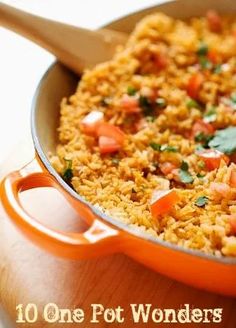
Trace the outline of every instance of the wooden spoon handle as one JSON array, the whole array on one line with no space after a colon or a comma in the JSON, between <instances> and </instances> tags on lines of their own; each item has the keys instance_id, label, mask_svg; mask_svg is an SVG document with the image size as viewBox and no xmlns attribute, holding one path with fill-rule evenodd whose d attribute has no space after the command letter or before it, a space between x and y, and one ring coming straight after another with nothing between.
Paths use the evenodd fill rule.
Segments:
<instances>
[{"instance_id":1,"label":"wooden spoon handle","mask_svg":"<svg viewBox=\"0 0 236 328\"><path fill-rule=\"evenodd\" d=\"M125 34L104 29L99 31L92 31L57 22L34 15L25 12L2 3L0 6L0 25L13 31L23 36L39 45L53 54L64 64L75 72L80 74L84 68L88 68L92 67L96 64L110 59L114 53L116 46L122 44L126 41L127 37Z\"/></svg>"}]
</instances>

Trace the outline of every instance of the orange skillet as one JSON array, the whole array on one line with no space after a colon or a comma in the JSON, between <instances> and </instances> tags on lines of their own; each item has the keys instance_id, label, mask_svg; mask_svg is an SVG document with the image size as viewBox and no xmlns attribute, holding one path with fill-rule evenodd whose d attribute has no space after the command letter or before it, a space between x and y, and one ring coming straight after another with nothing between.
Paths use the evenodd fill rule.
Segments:
<instances>
[{"instance_id":1,"label":"orange skillet","mask_svg":"<svg viewBox=\"0 0 236 328\"><path fill-rule=\"evenodd\" d=\"M77 259L85 259L116 252L122 252L156 271L182 282L203 289L227 295L236 296L236 258L217 258L211 255L207 255L195 250L190 250L162 241L153 238L121 223L103 214L77 194L67 185L51 166L47 157L48 152L55 152L56 141L56 129L58 125L59 113L59 104L62 98L74 92L78 79L70 72L57 63L49 68L40 83L36 92L32 106L31 123L33 141L35 146L36 156L34 160L20 170L12 173L5 177L1 184L1 201L10 218L23 233L35 243L58 256ZM19 193L29 188L50 186L58 189L68 200L89 225L89 229L83 233L69 233L53 230L41 224L37 219L30 216L21 205L19 198ZM132 14L111 23L105 27L130 33L137 21L147 14L156 11L161 11L169 15L180 18L202 15L211 7L222 13L229 13L236 12L236 0L180 0L175 2L170 2Z\"/></svg>"}]
</instances>

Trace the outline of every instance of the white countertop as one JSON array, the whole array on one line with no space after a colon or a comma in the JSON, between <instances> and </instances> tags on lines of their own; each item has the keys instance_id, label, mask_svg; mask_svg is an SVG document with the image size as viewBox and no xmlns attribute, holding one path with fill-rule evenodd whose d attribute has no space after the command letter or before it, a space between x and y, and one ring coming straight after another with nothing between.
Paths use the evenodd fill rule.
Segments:
<instances>
[{"instance_id":1,"label":"white countertop","mask_svg":"<svg viewBox=\"0 0 236 328\"><path fill-rule=\"evenodd\" d=\"M41 77L54 58L52 55L25 39L7 30L0 27L0 88L1 102L0 109L1 113L0 126L0 164L7 156L13 147L17 145L21 139L25 137L29 132L30 123L29 122L31 102L34 92ZM49 0L45 1L39 0L8 0L3 2L23 9L36 14L49 18L84 27L95 28L104 23L134 10L156 4L161 0L115 0L111 1L105 0Z\"/></svg>"}]
</instances>

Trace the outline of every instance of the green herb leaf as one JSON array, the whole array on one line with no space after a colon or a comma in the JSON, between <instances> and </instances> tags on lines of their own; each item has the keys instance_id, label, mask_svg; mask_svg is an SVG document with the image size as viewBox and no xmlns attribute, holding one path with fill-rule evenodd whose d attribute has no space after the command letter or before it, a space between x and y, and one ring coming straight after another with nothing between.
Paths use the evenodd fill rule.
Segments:
<instances>
[{"instance_id":1,"label":"green herb leaf","mask_svg":"<svg viewBox=\"0 0 236 328\"><path fill-rule=\"evenodd\" d=\"M236 92L235 92L231 94L231 100L235 105L236 103Z\"/></svg>"},{"instance_id":2,"label":"green herb leaf","mask_svg":"<svg viewBox=\"0 0 236 328\"><path fill-rule=\"evenodd\" d=\"M150 148L151 146L154 150L164 152L164 151L169 152L178 152L178 148L174 146L167 145L163 145L153 142L152 142L148 145L150 145Z\"/></svg>"},{"instance_id":3,"label":"green herb leaf","mask_svg":"<svg viewBox=\"0 0 236 328\"><path fill-rule=\"evenodd\" d=\"M111 160L113 164L118 165L119 165L120 160L117 158L112 158L112 160Z\"/></svg>"},{"instance_id":4,"label":"green herb leaf","mask_svg":"<svg viewBox=\"0 0 236 328\"><path fill-rule=\"evenodd\" d=\"M186 103L186 105L189 109L194 108L200 108L201 107L199 103L193 99L191 97Z\"/></svg>"},{"instance_id":5,"label":"green herb leaf","mask_svg":"<svg viewBox=\"0 0 236 328\"><path fill-rule=\"evenodd\" d=\"M198 167L202 169L205 168L205 162L203 161L198 161Z\"/></svg>"},{"instance_id":6,"label":"green herb leaf","mask_svg":"<svg viewBox=\"0 0 236 328\"><path fill-rule=\"evenodd\" d=\"M204 122L209 123L216 121L217 116L216 107L212 106L206 113L204 116Z\"/></svg>"},{"instance_id":7,"label":"green herb leaf","mask_svg":"<svg viewBox=\"0 0 236 328\"><path fill-rule=\"evenodd\" d=\"M160 150L162 151L171 152L178 152L178 148L174 146L164 145L162 145Z\"/></svg>"},{"instance_id":8,"label":"green herb leaf","mask_svg":"<svg viewBox=\"0 0 236 328\"><path fill-rule=\"evenodd\" d=\"M156 151L160 151L161 149L161 145L157 143L153 142L152 142L149 144L152 149Z\"/></svg>"},{"instance_id":9,"label":"green herb leaf","mask_svg":"<svg viewBox=\"0 0 236 328\"><path fill-rule=\"evenodd\" d=\"M72 163L72 160L69 160L64 158L65 162L66 160L67 166L65 170L62 175L62 177L66 183L67 182L69 185L71 182L72 177L73 179Z\"/></svg>"},{"instance_id":10,"label":"green herb leaf","mask_svg":"<svg viewBox=\"0 0 236 328\"><path fill-rule=\"evenodd\" d=\"M199 47L197 51L197 55L200 56L206 56L208 52L208 46L203 42L202 42Z\"/></svg>"},{"instance_id":11,"label":"green herb leaf","mask_svg":"<svg viewBox=\"0 0 236 328\"><path fill-rule=\"evenodd\" d=\"M153 107L151 102L147 97L140 95L139 100L139 105L142 109L143 110L143 114L146 116L154 116L152 115L153 111Z\"/></svg>"},{"instance_id":12,"label":"green herb leaf","mask_svg":"<svg viewBox=\"0 0 236 328\"><path fill-rule=\"evenodd\" d=\"M180 169L186 171L188 171L189 167L188 163L184 161L182 161Z\"/></svg>"},{"instance_id":13,"label":"green herb leaf","mask_svg":"<svg viewBox=\"0 0 236 328\"><path fill-rule=\"evenodd\" d=\"M146 119L147 122L154 122L155 121L155 117L153 116L147 116Z\"/></svg>"},{"instance_id":14,"label":"green herb leaf","mask_svg":"<svg viewBox=\"0 0 236 328\"><path fill-rule=\"evenodd\" d=\"M164 98L157 98L155 102L158 108L162 108L166 107L166 102Z\"/></svg>"},{"instance_id":15,"label":"green herb leaf","mask_svg":"<svg viewBox=\"0 0 236 328\"><path fill-rule=\"evenodd\" d=\"M189 166L187 162L183 161L180 168L179 173L180 178L181 182L188 184L191 184L194 180L191 174L188 172Z\"/></svg>"},{"instance_id":16,"label":"green herb leaf","mask_svg":"<svg viewBox=\"0 0 236 328\"><path fill-rule=\"evenodd\" d=\"M222 72L222 65L220 64L216 64L213 71L215 74L218 74Z\"/></svg>"},{"instance_id":17,"label":"green herb leaf","mask_svg":"<svg viewBox=\"0 0 236 328\"><path fill-rule=\"evenodd\" d=\"M202 69L209 69L209 70L213 68L213 64L212 63L209 59L208 61L208 58L204 56L200 56L199 58L199 62Z\"/></svg>"},{"instance_id":18,"label":"green herb leaf","mask_svg":"<svg viewBox=\"0 0 236 328\"><path fill-rule=\"evenodd\" d=\"M222 130L218 130L213 138L209 143L209 147L213 148L226 154L230 155L236 152L236 127L229 127L227 128Z\"/></svg>"},{"instance_id":19,"label":"green herb leaf","mask_svg":"<svg viewBox=\"0 0 236 328\"><path fill-rule=\"evenodd\" d=\"M179 175L180 177L181 182L188 184L189 184L193 183L194 180L190 173L187 171L180 169Z\"/></svg>"},{"instance_id":20,"label":"green herb leaf","mask_svg":"<svg viewBox=\"0 0 236 328\"><path fill-rule=\"evenodd\" d=\"M137 91L134 87L130 86L127 88L127 94L131 96L134 96L137 92Z\"/></svg>"},{"instance_id":21,"label":"green herb leaf","mask_svg":"<svg viewBox=\"0 0 236 328\"><path fill-rule=\"evenodd\" d=\"M211 135L207 135L202 132L200 132L194 137L196 138L194 138L196 142L200 142L204 143L202 145L202 147L207 148L208 146L209 141L214 137Z\"/></svg>"},{"instance_id":22,"label":"green herb leaf","mask_svg":"<svg viewBox=\"0 0 236 328\"><path fill-rule=\"evenodd\" d=\"M209 197L204 196L200 196L200 198L199 196L195 202L195 205L199 207L203 207L207 204L209 199L207 198Z\"/></svg>"},{"instance_id":23,"label":"green herb leaf","mask_svg":"<svg viewBox=\"0 0 236 328\"><path fill-rule=\"evenodd\" d=\"M205 177L205 174L197 173L197 175L196 176L201 179Z\"/></svg>"}]
</instances>

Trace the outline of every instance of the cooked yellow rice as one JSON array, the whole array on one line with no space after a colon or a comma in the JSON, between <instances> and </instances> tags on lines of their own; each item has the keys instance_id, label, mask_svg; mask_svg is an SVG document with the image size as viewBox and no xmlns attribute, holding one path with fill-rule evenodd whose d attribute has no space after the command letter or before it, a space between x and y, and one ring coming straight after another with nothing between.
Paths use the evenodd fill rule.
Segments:
<instances>
[{"instance_id":1,"label":"cooked yellow rice","mask_svg":"<svg viewBox=\"0 0 236 328\"><path fill-rule=\"evenodd\" d=\"M230 175L235 166L233 162L227 166L222 159L220 168L209 172L205 169L199 166L199 159L195 150L196 142L187 136L196 120L202 117L201 109L194 107L190 108L186 105L189 99L185 88L191 76L199 69L196 64L198 60L197 51L203 39L210 49L216 50L223 60L220 72L209 71L199 94L199 101L207 107L217 103L218 95L229 94L236 90L236 38L231 31L236 29L236 19L222 17L223 27L220 33L210 32L206 18L193 18L186 22L174 19L158 12L146 17L138 24L124 47L120 47L112 60L84 72L75 94L67 99L62 99L59 133L59 142L56 155L51 156L51 163L62 176L68 164L68 160L72 160L73 177L71 183L74 189L88 201L112 217L129 225L145 231L155 237L188 248L195 249L218 256L236 256L236 238L229 223L229 216L236 213L236 188L232 188L230 193L226 198L215 194L210 187L211 182L220 182L229 183ZM130 86L141 92L145 92L145 88L158 89L158 96L167 101L167 106L160 110L154 120L146 119L146 126L138 131L134 130L135 122L135 115L126 115L120 105L120 100ZM101 155L98 146L97 139L82 132L80 128L80 122L93 109L105 113L105 120L121 128L126 134L124 145L118 153ZM177 204L167 213L156 218L152 217L150 210L150 200L154 190L168 188L169 182L172 188L176 188L179 198ZM195 177L192 184L177 183L169 173L166 177L156 168L160 163L171 162L179 167L184 159L189 165L189 172ZM225 110L224 104L218 104L216 108L216 119L212 124L216 130L236 125L236 113ZM168 56L168 67L162 70L157 69L152 59L161 52ZM158 144L166 144L178 148L179 152L156 152L149 144L153 141ZM209 200L205 207L196 206L195 201L201 196L206 196ZM196 173L206 176L197 178Z\"/></svg>"}]
</instances>

